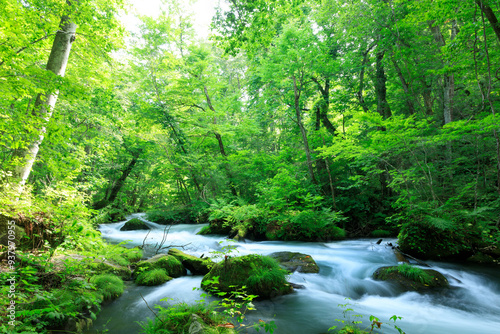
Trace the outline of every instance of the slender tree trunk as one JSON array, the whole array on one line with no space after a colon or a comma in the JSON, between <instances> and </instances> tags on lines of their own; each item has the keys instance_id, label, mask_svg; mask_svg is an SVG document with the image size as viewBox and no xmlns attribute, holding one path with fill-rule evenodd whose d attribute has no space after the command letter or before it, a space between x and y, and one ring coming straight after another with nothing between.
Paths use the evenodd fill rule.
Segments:
<instances>
[{"instance_id":1,"label":"slender tree trunk","mask_svg":"<svg viewBox=\"0 0 500 334\"><path fill-rule=\"evenodd\" d=\"M359 103L365 112L368 112L369 108L366 105L366 103L363 96L364 87L364 83L365 69L367 65L368 61L368 55L370 50L367 50L367 51L363 53L363 58L362 65L359 76L359 88L357 94L358 99Z\"/></svg>"},{"instance_id":2,"label":"slender tree trunk","mask_svg":"<svg viewBox=\"0 0 500 334\"><path fill-rule=\"evenodd\" d=\"M43 96L39 95L36 100L33 112L33 115L39 118L42 124L38 130L38 138L28 145L26 149L17 153L19 157L23 160L22 164L15 169L15 176L20 179L20 189L26 183L38 153L46 131L46 125L52 115L58 96L59 90L45 92ZM77 25L71 21L68 16L62 16L60 24L60 29L56 34L46 67L46 69L58 76L64 76L72 44L75 39Z\"/></svg>"},{"instance_id":3,"label":"slender tree trunk","mask_svg":"<svg viewBox=\"0 0 500 334\"><path fill-rule=\"evenodd\" d=\"M98 210L103 208L109 204L113 203L124 184L127 178L133 169L137 162L142 152L142 149L139 149L132 154L132 159L128 164L122 171L122 173L118 179L112 186L109 190L109 195L102 200L94 204L94 209Z\"/></svg>"},{"instance_id":4,"label":"slender tree trunk","mask_svg":"<svg viewBox=\"0 0 500 334\"><path fill-rule=\"evenodd\" d=\"M405 93L405 101L407 105L409 114L414 114L416 113L414 105L411 97L412 95L410 92L409 85L404 77L402 72L400 68L395 59L391 57L392 62L400 80L402 86Z\"/></svg>"},{"instance_id":5,"label":"slender tree trunk","mask_svg":"<svg viewBox=\"0 0 500 334\"><path fill-rule=\"evenodd\" d=\"M443 98L444 104L443 109L444 123L445 125L449 123L453 120L453 109L454 87L454 74L445 73L443 77ZM428 24L436 42L440 48L444 47L446 44L443 36L438 25L434 25L434 21L429 21ZM452 30L451 39L453 40L458 32L458 28L455 19L452 24Z\"/></svg>"},{"instance_id":6,"label":"slender tree trunk","mask_svg":"<svg viewBox=\"0 0 500 334\"><path fill-rule=\"evenodd\" d=\"M227 176L229 180L229 187L232 194L232 195L236 197L238 195L236 189L236 187L233 181L233 175L227 163L224 163L224 167L226 171ZM227 157L222 139L222 136L217 132L215 131L213 132L215 137L218 142L219 148L221 154L224 158L228 158ZM212 104L208 91L207 87L205 85L204 88L204 92L208 106L214 113L216 111ZM214 116L214 124L216 124L216 119Z\"/></svg>"},{"instance_id":7,"label":"slender tree trunk","mask_svg":"<svg viewBox=\"0 0 500 334\"><path fill-rule=\"evenodd\" d=\"M377 112L382 116L384 120L392 116L392 113L389 105L387 101L387 92L386 83L387 79L385 73L383 63L382 63L385 51L380 51L382 52L377 52L376 59L376 76L375 87L377 98Z\"/></svg>"},{"instance_id":8,"label":"slender tree trunk","mask_svg":"<svg viewBox=\"0 0 500 334\"><path fill-rule=\"evenodd\" d=\"M303 125L301 117L300 98L301 93L297 85L296 77L293 76L294 99L294 103L297 121L297 123L300 129L304 145L304 148L306 155L308 171L311 179L314 184L317 184L317 182L314 174L311 156L307 135L305 128Z\"/></svg>"},{"instance_id":9,"label":"slender tree trunk","mask_svg":"<svg viewBox=\"0 0 500 334\"><path fill-rule=\"evenodd\" d=\"M432 91L432 86L427 84L424 79L422 81L424 88L422 92L422 96L424 103L426 115L432 115L433 113Z\"/></svg>"}]
</instances>

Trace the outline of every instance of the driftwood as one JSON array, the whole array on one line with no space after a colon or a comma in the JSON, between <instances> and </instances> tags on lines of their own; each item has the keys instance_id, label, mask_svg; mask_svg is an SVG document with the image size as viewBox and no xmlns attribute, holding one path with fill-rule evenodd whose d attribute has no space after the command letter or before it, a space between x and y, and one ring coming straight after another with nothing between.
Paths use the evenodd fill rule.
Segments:
<instances>
[{"instance_id":1,"label":"driftwood","mask_svg":"<svg viewBox=\"0 0 500 334\"><path fill-rule=\"evenodd\" d=\"M392 243L388 243L387 245L391 247L393 249L396 256L398 260L398 262L404 262L409 263L408 258L413 260L417 262L419 265L427 267L432 267L430 265L408 254L404 253L400 250L398 246L393 245Z\"/></svg>"}]
</instances>

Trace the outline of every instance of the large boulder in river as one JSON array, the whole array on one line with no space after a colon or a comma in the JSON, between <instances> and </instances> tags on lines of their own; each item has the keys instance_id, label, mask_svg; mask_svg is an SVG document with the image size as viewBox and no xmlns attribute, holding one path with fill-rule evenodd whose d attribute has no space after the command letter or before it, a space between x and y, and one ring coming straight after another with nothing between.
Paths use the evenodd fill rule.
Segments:
<instances>
[{"instance_id":1,"label":"large boulder in river","mask_svg":"<svg viewBox=\"0 0 500 334\"><path fill-rule=\"evenodd\" d=\"M412 291L419 291L431 288L444 287L449 286L448 280L440 273L438 271L430 269L423 269L405 263L397 266L382 267L376 270L373 275L373 279L382 280L393 282L397 284L405 290Z\"/></svg>"},{"instance_id":2,"label":"large boulder in river","mask_svg":"<svg viewBox=\"0 0 500 334\"><path fill-rule=\"evenodd\" d=\"M295 252L284 251L282 252L276 252L269 255L271 257L277 260L281 267L291 272L297 271L303 273L319 273L319 267L311 256L306 254Z\"/></svg>"},{"instance_id":3,"label":"large boulder in river","mask_svg":"<svg viewBox=\"0 0 500 334\"><path fill-rule=\"evenodd\" d=\"M124 226L120 228L120 231L141 230L146 230L150 229L143 221L137 218L133 218L125 223Z\"/></svg>"},{"instance_id":4,"label":"large boulder in river","mask_svg":"<svg viewBox=\"0 0 500 334\"><path fill-rule=\"evenodd\" d=\"M290 293L294 290L291 285L286 281L287 271L281 268L276 260L270 257L253 254L237 257L228 257L224 260L214 265L209 273L205 275L202 281L202 288L212 292L230 292L243 290L248 294L257 295L262 299L266 299Z\"/></svg>"},{"instance_id":5,"label":"large boulder in river","mask_svg":"<svg viewBox=\"0 0 500 334\"><path fill-rule=\"evenodd\" d=\"M186 269L190 270L193 275L204 275L208 273L214 264L209 258L199 258L195 256L187 254L177 249L173 248L169 250L168 254L178 259Z\"/></svg>"},{"instance_id":6,"label":"large boulder in river","mask_svg":"<svg viewBox=\"0 0 500 334\"><path fill-rule=\"evenodd\" d=\"M155 269L164 269L169 276L175 278L182 276L186 274L186 270L180 261L175 257L170 255L164 254L158 254L147 260L142 261L138 262L136 268L134 272L134 277L143 272L148 271Z\"/></svg>"}]
</instances>

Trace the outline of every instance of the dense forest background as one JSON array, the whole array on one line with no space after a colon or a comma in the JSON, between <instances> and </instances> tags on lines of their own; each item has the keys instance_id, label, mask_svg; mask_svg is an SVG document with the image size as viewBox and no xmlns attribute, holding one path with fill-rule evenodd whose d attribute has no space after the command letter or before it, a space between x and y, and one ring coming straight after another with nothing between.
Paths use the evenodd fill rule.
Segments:
<instances>
[{"instance_id":1,"label":"dense forest background","mask_svg":"<svg viewBox=\"0 0 500 334\"><path fill-rule=\"evenodd\" d=\"M500 144L499 133L500 27L497 17L500 1L394 0L356 0L230 1L214 16L210 41L196 38L190 16L178 1L165 0L158 18L140 17L140 27L128 37L117 16L125 6L121 0L50 1L2 1L0 39L0 210L3 215L31 222L31 247L82 247L81 233L96 237L93 228L99 223L119 220L127 213L147 211L155 222L211 222L211 232L223 231L237 237L290 240L317 240L366 236L397 236L403 248L426 257L446 257L500 242ZM58 35L70 36L71 49L65 75L53 71L47 63ZM55 96L57 102L53 108L48 102Z\"/></svg>"}]
</instances>

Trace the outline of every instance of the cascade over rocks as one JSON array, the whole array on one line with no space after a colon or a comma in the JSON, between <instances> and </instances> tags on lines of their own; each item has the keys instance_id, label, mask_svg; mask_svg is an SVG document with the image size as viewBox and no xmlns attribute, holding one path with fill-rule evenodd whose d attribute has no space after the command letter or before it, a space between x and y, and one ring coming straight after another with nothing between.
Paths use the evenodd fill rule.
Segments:
<instances>
[{"instance_id":1,"label":"cascade over rocks","mask_svg":"<svg viewBox=\"0 0 500 334\"><path fill-rule=\"evenodd\" d=\"M277 260L281 267L291 272L312 273L319 273L319 267L311 256L306 254L295 252L284 251L282 252L276 252L269 255L271 257Z\"/></svg>"}]
</instances>

